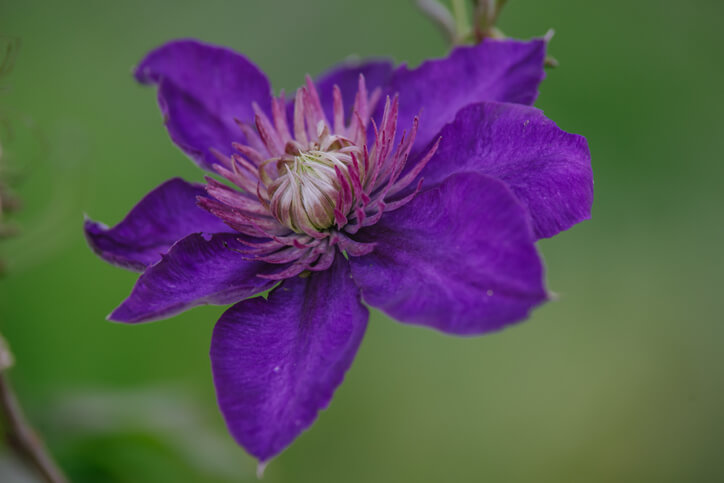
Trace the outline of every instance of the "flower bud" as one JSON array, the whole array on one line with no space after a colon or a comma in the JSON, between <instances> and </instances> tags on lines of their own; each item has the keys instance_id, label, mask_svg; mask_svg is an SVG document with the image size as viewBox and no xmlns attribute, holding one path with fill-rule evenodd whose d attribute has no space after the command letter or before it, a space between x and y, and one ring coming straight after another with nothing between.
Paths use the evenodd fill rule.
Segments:
<instances>
[{"instance_id":1,"label":"flower bud","mask_svg":"<svg viewBox=\"0 0 724 483\"><path fill-rule=\"evenodd\" d=\"M343 162L328 153L310 152L298 154L290 160L280 162L279 175L269 187L271 213L283 224L298 233L313 231L322 231L333 225L335 220L335 208L341 188L335 165L342 173L346 173L347 167Z\"/></svg>"}]
</instances>

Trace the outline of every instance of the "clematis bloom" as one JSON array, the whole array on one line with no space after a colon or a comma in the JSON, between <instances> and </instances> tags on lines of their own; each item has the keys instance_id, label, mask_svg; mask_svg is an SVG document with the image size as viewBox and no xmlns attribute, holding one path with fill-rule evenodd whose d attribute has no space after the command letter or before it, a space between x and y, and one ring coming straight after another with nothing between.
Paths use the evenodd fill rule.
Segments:
<instances>
[{"instance_id":1,"label":"clematis bloom","mask_svg":"<svg viewBox=\"0 0 724 483\"><path fill-rule=\"evenodd\" d=\"M319 411L326 407L351 364L365 332L370 304L405 324L424 325L455 336L482 334L521 320L547 298L536 240L554 235L589 217L593 190L589 151L583 137L564 132L532 106L543 72L545 41L486 41L473 47L458 47L446 58L428 61L414 70L384 61L341 65L314 82L310 77L293 97L273 96L266 76L247 59L231 50L183 39L150 52L134 72L139 83L157 85L159 103L170 138L198 165L211 173L204 185L173 179L152 190L115 228L87 220L84 227L91 248L106 261L142 273L129 297L108 316L113 321L135 323L164 318L201 304L235 304L222 315L212 334L211 361L219 405L233 438L262 463L277 455L314 421ZM253 296L271 289L268 297Z\"/></svg>"}]
</instances>

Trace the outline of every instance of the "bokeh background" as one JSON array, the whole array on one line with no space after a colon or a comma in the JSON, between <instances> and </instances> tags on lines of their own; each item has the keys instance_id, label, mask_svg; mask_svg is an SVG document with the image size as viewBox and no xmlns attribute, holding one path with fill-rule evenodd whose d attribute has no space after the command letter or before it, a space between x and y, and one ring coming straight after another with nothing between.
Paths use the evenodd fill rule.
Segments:
<instances>
[{"instance_id":1,"label":"bokeh background","mask_svg":"<svg viewBox=\"0 0 724 483\"><path fill-rule=\"evenodd\" d=\"M593 156L596 190L593 219L539 245L547 263L547 283L561 298L535 311L527 322L483 338L460 339L398 324L375 311L357 359L332 404L315 425L266 469L265 481L356 482L386 481L637 482L724 481L724 326L722 322L724 131L722 2L658 0L583 2L576 0L511 0L498 24L509 36L527 38L557 29L550 51L561 63L544 81L537 104L564 129L587 136ZM24 234L0 245L9 273L0 282L0 329L10 342L18 363L10 375L29 414L74 482L254 482L255 462L233 443L216 408L208 357L211 330L223 307L202 307L163 322L131 327L105 322L104 317L130 290L136 275L105 265L87 249L81 228L84 213L113 225L142 195L171 176L200 181L202 175L167 138L152 90L135 85L129 71L145 52L169 39L189 36L232 47L249 56L268 73L276 89L294 90L308 73L315 75L349 55L390 57L413 64L445 54L447 47L432 24L404 0L158 1L0 1L0 34L21 37L22 50L0 96L1 113L12 121L13 136L2 141L14 165L24 210L15 217ZM0 450L0 481L35 481Z\"/></svg>"}]
</instances>

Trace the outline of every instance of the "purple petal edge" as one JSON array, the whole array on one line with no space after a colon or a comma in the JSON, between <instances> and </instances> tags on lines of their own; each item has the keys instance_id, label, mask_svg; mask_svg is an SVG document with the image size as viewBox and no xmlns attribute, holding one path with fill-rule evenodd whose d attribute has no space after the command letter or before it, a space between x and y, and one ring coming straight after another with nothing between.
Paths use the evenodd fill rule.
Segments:
<instances>
[{"instance_id":1,"label":"purple petal edge","mask_svg":"<svg viewBox=\"0 0 724 483\"><path fill-rule=\"evenodd\" d=\"M479 173L459 173L451 176L440 184L421 193L404 207L386 214L379 223L361 232L358 237L361 242L376 241L375 252L361 257L350 257L353 278L361 288L364 300L402 322L430 327L453 335L472 335L490 332L527 317L531 309L548 299L543 283L543 267L535 247L533 234L525 208L502 182Z\"/></svg>"},{"instance_id":2,"label":"purple petal edge","mask_svg":"<svg viewBox=\"0 0 724 483\"><path fill-rule=\"evenodd\" d=\"M247 260L237 250L245 248L237 239L242 235L225 233L210 235L192 234L177 242L159 262L147 268L137 281L129 297L108 316L109 320L128 323L147 322L169 317L193 307L206 304L223 305L237 302L271 288L276 282L260 278L257 274L269 269L267 264Z\"/></svg>"},{"instance_id":3,"label":"purple petal edge","mask_svg":"<svg viewBox=\"0 0 724 483\"><path fill-rule=\"evenodd\" d=\"M268 299L256 297L237 304L224 313L214 329L210 353L214 380L219 406L229 429L236 441L263 464L282 451L316 419L318 412L328 406L335 390L341 383L352 362L363 337L367 323L368 311L360 302L359 291L350 277L348 262L339 255L328 271L314 273L306 278L296 277L285 281L271 292Z\"/></svg>"},{"instance_id":4,"label":"purple petal edge","mask_svg":"<svg viewBox=\"0 0 724 483\"><path fill-rule=\"evenodd\" d=\"M590 217L593 200L593 177L590 152L585 138L562 130L538 109L526 106L491 102L470 105L458 112L454 120L443 127L439 134L441 141L436 153L420 175L426 186L433 186L453 173L475 171L497 178L506 183L522 203L528 208L537 238L550 237Z\"/></svg>"},{"instance_id":5,"label":"purple petal edge","mask_svg":"<svg viewBox=\"0 0 724 483\"><path fill-rule=\"evenodd\" d=\"M420 124L414 149L416 153L430 142L442 126L454 119L456 113L468 104L486 101L497 101L531 105L537 97L539 85L545 76L544 65L547 43L543 38L529 41L487 39L481 43L473 46L462 46L455 48L446 58L429 60L412 70L403 64L393 73L387 91L391 96L398 92L400 97L399 123L400 129L408 129L416 115L420 114Z\"/></svg>"},{"instance_id":6,"label":"purple petal edge","mask_svg":"<svg viewBox=\"0 0 724 483\"><path fill-rule=\"evenodd\" d=\"M174 178L163 183L147 194L128 214L121 222L111 228L89 219L84 221L84 232L90 248L100 257L111 264L135 271L141 271L159 260L175 242L192 233L202 232L207 233L226 232L230 230L223 222L196 205L196 198L207 193L201 185L189 183L179 178Z\"/></svg>"},{"instance_id":7,"label":"purple petal edge","mask_svg":"<svg viewBox=\"0 0 724 483\"><path fill-rule=\"evenodd\" d=\"M133 75L140 84L158 84L158 100L166 127L172 140L201 167L209 169L218 161L209 148L214 148L224 153L230 152L232 141L244 141L244 137L234 120L251 121L254 115L252 104L256 102L264 112L269 113L271 89L269 82L263 72L244 56L230 49L200 42L192 39L183 39L170 42L151 51L139 64Z\"/></svg>"}]
</instances>

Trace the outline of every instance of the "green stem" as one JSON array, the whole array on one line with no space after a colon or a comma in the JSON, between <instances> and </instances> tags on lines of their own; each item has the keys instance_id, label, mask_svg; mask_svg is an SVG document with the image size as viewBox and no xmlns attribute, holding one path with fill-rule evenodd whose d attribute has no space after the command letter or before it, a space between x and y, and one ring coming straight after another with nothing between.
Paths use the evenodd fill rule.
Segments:
<instances>
[{"instance_id":1,"label":"green stem","mask_svg":"<svg viewBox=\"0 0 724 483\"><path fill-rule=\"evenodd\" d=\"M503 34L495 27L501 11L507 2L507 0L474 0L474 30L476 41L480 42L484 39L489 37L496 38L504 38Z\"/></svg>"},{"instance_id":2,"label":"green stem","mask_svg":"<svg viewBox=\"0 0 724 483\"><path fill-rule=\"evenodd\" d=\"M460 37L464 36L468 33L470 29L467 12L466 0L452 0L453 13L456 23L456 29Z\"/></svg>"}]
</instances>

